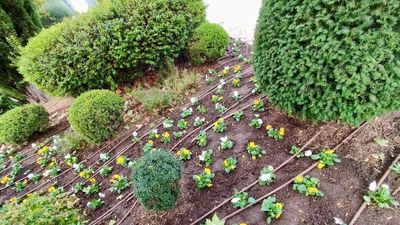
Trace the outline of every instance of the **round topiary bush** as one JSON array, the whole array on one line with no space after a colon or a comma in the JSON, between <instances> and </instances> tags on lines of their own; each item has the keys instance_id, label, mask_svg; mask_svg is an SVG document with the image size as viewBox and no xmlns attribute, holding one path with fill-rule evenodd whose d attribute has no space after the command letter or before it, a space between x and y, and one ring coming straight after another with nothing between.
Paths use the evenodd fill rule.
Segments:
<instances>
[{"instance_id":1,"label":"round topiary bush","mask_svg":"<svg viewBox=\"0 0 400 225\"><path fill-rule=\"evenodd\" d=\"M400 4L399 0L351 1L342 0L332 1L311 1L280 0L276 1L264 1L260 14L255 39L254 66L256 77L261 89L268 97L271 102L290 114L295 114L304 119L311 119L315 121L324 121L338 119L350 124L357 125L362 121L400 107Z\"/></svg>"},{"instance_id":2,"label":"round topiary bush","mask_svg":"<svg viewBox=\"0 0 400 225\"><path fill-rule=\"evenodd\" d=\"M160 62L177 57L188 45L189 39L192 35L193 31L205 19L205 7L202 0L116 0L114 1L104 1L97 7L84 14L71 18L65 19L60 23L43 30L28 43L21 51L21 55L17 61L19 71L24 75L25 79L52 95L67 95L76 96L85 91L92 89L113 88L120 82L133 79L150 69L156 69L161 66Z\"/></svg>"},{"instance_id":3,"label":"round topiary bush","mask_svg":"<svg viewBox=\"0 0 400 225\"><path fill-rule=\"evenodd\" d=\"M88 141L92 143L98 143L112 136L115 131L121 123L123 119L124 107L124 99L109 90L92 90L82 94L74 100L69 110L68 116L68 120L73 130L83 136Z\"/></svg>"},{"instance_id":4,"label":"round topiary bush","mask_svg":"<svg viewBox=\"0 0 400 225\"><path fill-rule=\"evenodd\" d=\"M217 24L205 22L195 29L192 39L189 46L189 53L190 57L194 64L202 64L206 62L211 62L216 60L225 54L227 47L229 43L229 36L227 32L223 28L223 27Z\"/></svg>"},{"instance_id":5,"label":"round topiary bush","mask_svg":"<svg viewBox=\"0 0 400 225\"><path fill-rule=\"evenodd\" d=\"M146 154L139 159L133 170L133 181L135 185L135 194L140 203L148 210L161 211L172 209L180 195L180 191L178 183L181 177L181 161L174 157L171 153L161 150L156 150Z\"/></svg>"},{"instance_id":6,"label":"round topiary bush","mask_svg":"<svg viewBox=\"0 0 400 225\"><path fill-rule=\"evenodd\" d=\"M3 205L0 209L0 224L5 225L17 225L15 224L24 225L74 225L85 224L85 220L76 205L78 199L74 196L68 196L65 194L60 194L56 195L50 194L41 196L36 194L33 194L19 203L11 202Z\"/></svg>"},{"instance_id":7,"label":"round topiary bush","mask_svg":"<svg viewBox=\"0 0 400 225\"><path fill-rule=\"evenodd\" d=\"M28 140L31 135L38 131L42 131L43 129L47 127L49 121L48 116L49 116L43 106L31 104L20 106L10 110L0 116L0 143L18 144Z\"/></svg>"}]
</instances>

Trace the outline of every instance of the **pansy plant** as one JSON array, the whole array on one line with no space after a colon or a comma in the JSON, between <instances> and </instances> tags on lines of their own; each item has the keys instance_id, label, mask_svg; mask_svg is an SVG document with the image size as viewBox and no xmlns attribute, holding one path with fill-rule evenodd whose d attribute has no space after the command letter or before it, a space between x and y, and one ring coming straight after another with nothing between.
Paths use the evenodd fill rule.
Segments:
<instances>
[{"instance_id":1,"label":"pansy plant","mask_svg":"<svg viewBox=\"0 0 400 225\"><path fill-rule=\"evenodd\" d=\"M212 179L214 178L215 174L216 173L212 173L211 169L207 168L206 167L202 173L198 175L194 175L193 178L197 189L203 189L207 187L209 188L212 187Z\"/></svg>"},{"instance_id":2,"label":"pansy plant","mask_svg":"<svg viewBox=\"0 0 400 225\"><path fill-rule=\"evenodd\" d=\"M135 130L133 133L132 131L132 142L138 142L140 139L138 134Z\"/></svg>"},{"instance_id":3,"label":"pansy plant","mask_svg":"<svg viewBox=\"0 0 400 225\"><path fill-rule=\"evenodd\" d=\"M100 186L98 184L94 183L91 184L87 186L82 190L85 194L89 195L93 195L98 193L100 190Z\"/></svg>"},{"instance_id":4,"label":"pansy plant","mask_svg":"<svg viewBox=\"0 0 400 225\"><path fill-rule=\"evenodd\" d=\"M223 86L225 82L222 78L220 81L220 83L217 87L215 91L215 93L218 97L219 96L223 95L224 91Z\"/></svg>"},{"instance_id":5,"label":"pansy plant","mask_svg":"<svg viewBox=\"0 0 400 225\"><path fill-rule=\"evenodd\" d=\"M104 162L109 160L110 158L110 157L109 153L101 153L100 156L100 160Z\"/></svg>"},{"instance_id":6,"label":"pansy plant","mask_svg":"<svg viewBox=\"0 0 400 225\"><path fill-rule=\"evenodd\" d=\"M199 99L196 97L191 97L190 100L191 104L194 106L198 105L199 103Z\"/></svg>"},{"instance_id":7,"label":"pansy plant","mask_svg":"<svg viewBox=\"0 0 400 225\"><path fill-rule=\"evenodd\" d=\"M249 125L250 127L258 129L262 127L263 121L261 118L257 117L253 119L249 122Z\"/></svg>"},{"instance_id":8,"label":"pansy plant","mask_svg":"<svg viewBox=\"0 0 400 225\"><path fill-rule=\"evenodd\" d=\"M243 208L247 206L249 204L255 203L256 200L254 198L250 197L248 193L246 192L236 192L236 190L233 196L232 195L231 203L234 208Z\"/></svg>"},{"instance_id":9,"label":"pansy plant","mask_svg":"<svg viewBox=\"0 0 400 225\"><path fill-rule=\"evenodd\" d=\"M276 198L273 196L271 196L266 199L265 198L261 206L261 211L262 211L266 214L267 218L267 221L265 221L269 224L273 221L280 218L283 212L283 206L285 206L281 203L276 201Z\"/></svg>"},{"instance_id":10,"label":"pansy plant","mask_svg":"<svg viewBox=\"0 0 400 225\"><path fill-rule=\"evenodd\" d=\"M226 158L223 163L223 167L225 172L228 173L233 172L236 167L237 162L236 158L235 158L231 156L227 158Z\"/></svg>"},{"instance_id":11,"label":"pansy plant","mask_svg":"<svg viewBox=\"0 0 400 225\"><path fill-rule=\"evenodd\" d=\"M213 81L212 77L211 77L207 75L206 74L205 79L206 84L211 84Z\"/></svg>"},{"instance_id":12,"label":"pansy plant","mask_svg":"<svg viewBox=\"0 0 400 225\"><path fill-rule=\"evenodd\" d=\"M228 75L230 70L230 68L231 67L228 66L224 67L224 68L221 73L221 77L224 77Z\"/></svg>"},{"instance_id":13,"label":"pansy plant","mask_svg":"<svg viewBox=\"0 0 400 225\"><path fill-rule=\"evenodd\" d=\"M201 126L205 121L205 118L196 117L194 123L192 124L196 127L197 127Z\"/></svg>"},{"instance_id":14,"label":"pansy plant","mask_svg":"<svg viewBox=\"0 0 400 225\"><path fill-rule=\"evenodd\" d=\"M170 133L166 131L166 132L163 133L161 137L161 142L165 144L170 143L171 141Z\"/></svg>"},{"instance_id":15,"label":"pansy plant","mask_svg":"<svg viewBox=\"0 0 400 225\"><path fill-rule=\"evenodd\" d=\"M116 159L116 164L124 167L127 167L129 162L129 158L125 156L121 155L122 156L118 156Z\"/></svg>"},{"instance_id":16,"label":"pansy plant","mask_svg":"<svg viewBox=\"0 0 400 225\"><path fill-rule=\"evenodd\" d=\"M252 106L253 111L263 112L265 110L263 101L259 98L257 99L255 99Z\"/></svg>"},{"instance_id":17,"label":"pansy plant","mask_svg":"<svg viewBox=\"0 0 400 225\"><path fill-rule=\"evenodd\" d=\"M144 153L147 153L153 151L155 149L154 146L154 142L152 140L148 140L148 142L144 145L142 149Z\"/></svg>"},{"instance_id":18,"label":"pansy plant","mask_svg":"<svg viewBox=\"0 0 400 225\"><path fill-rule=\"evenodd\" d=\"M243 111L238 111L233 114L233 119L238 122L242 119L244 115Z\"/></svg>"},{"instance_id":19,"label":"pansy plant","mask_svg":"<svg viewBox=\"0 0 400 225\"><path fill-rule=\"evenodd\" d=\"M227 129L225 122L223 118L221 118L219 119L213 123L213 128L214 132L218 133L222 133L225 132L226 128Z\"/></svg>"},{"instance_id":20,"label":"pansy plant","mask_svg":"<svg viewBox=\"0 0 400 225\"><path fill-rule=\"evenodd\" d=\"M240 100L241 96L238 91L234 91L231 97L234 101L236 101Z\"/></svg>"},{"instance_id":21,"label":"pansy plant","mask_svg":"<svg viewBox=\"0 0 400 225\"><path fill-rule=\"evenodd\" d=\"M295 177L293 187L294 190L307 196L314 196L323 197L324 195L318 188L320 184L319 181L319 179L312 177L306 176L302 176L300 175Z\"/></svg>"},{"instance_id":22,"label":"pansy plant","mask_svg":"<svg viewBox=\"0 0 400 225\"><path fill-rule=\"evenodd\" d=\"M268 167L263 167L260 172L260 175L258 179L261 186L268 185L272 184L275 180L276 179L276 175L274 174L274 170L272 166L266 166Z\"/></svg>"},{"instance_id":23,"label":"pansy plant","mask_svg":"<svg viewBox=\"0 0 400 225\"><path fill-rule=\"evenodd\" d=\"M77 183L72 187L72 191L75 193L77 193L83 191L84 187L84 183L83 182L79 182Z\"/></svg>"},{"instance_id":24,"label":"pansy plant","mask_svg":"<svg viewBox=\"0 0 400 225\"><path fill-rule=\"evenodd\" d=\"M177 126L178 128L183 130L184 129L188 128L189 124L188 121L187 121L183 119L181 119L180 121L179 119Z\"/></svg>"},{"instance_id":25,"label":"pansy plant","mask_svg":"<svg viewBox=\"0 0 400 225\"><path fill-rule=\"evenodd\" d=\"M183 108L182 110L181 117L184 118L191 116L193 112L193 110L190 106L189 108Z\"/></svg>"},{"instance_id":26,"label":"pansy plant","mask_svg":"<svg viewBox=\"0 0 400 225\"><path fill-rule=\"evenodd\" d=\"M99 172L100 176L105 177L109 175L112 171L113 168L107 165L106 165L102 167Z\"/></svg>"},{"instance_id":27,"label":"pansy plant","mask_svg":"<svg viewBox=\"0 0 400 225\"><path fill-rule=\"evenodd\" d=\"M198 112L202 115L206 114L207 112L207 107L206 107L203 105L199 105L197 108Z\"/></svg>"},{"instance_id":28,"label":"pansy plant","mask_svg":"<svg viewBox=\"0 0 400 225\"><path fill-rule=\"evenodd\" d=\"M111 180L110 178L111 187L108 189L112 192L120 193L124 190L130 186L129 182L127 177L122 175L116 174L114 174L112 178Z\"/></svg>"},{"instance_id":29,"label":"pansy plant","mask_svg":"<svg viewBox=\"0 0 400 225\"><path fill-rule=\"evenodd\" d=\"M100 198L96 199L93 199L87 202L87 207L90 209L95 210L99 208L100 206L104 204L104 201Z\"/></svg>"},{"instance_id":30,"label":"pansy plant","mask_svg":"<svg viewBox=\"0 0 400 225\"><path fill-rule=\"evenodd\" d=\"M154 129L150 131L149 134L149 139L157 139L161 136L158 134L158 130L156 129Z\"/></svg>"},{"instance_id":31,"label":"pansy plant","mask_svg":"<svg viewBox=\"0 0 400 225\"><path fill-rule=\"evenodd\" d=\"M276 140L283 140L283 138L285 134L285 129L282 127L278 129L273 128L271 125L267 125L266 127L267 133L268 136L275 139Z\"/></svg>"},{"instance_id":32,"label":"pansy plant","mask_svg":"<svg viewBox=\"0 0 400 225\"><path fill-rule=\"evenodd\" d=\"M211 101L214 103L218 103L222 101L223 100L223 96L216 95L212 95L211 97Z\"/></svg>"},{"instance_id":33,"label":"pansy plant","mask_svg":"<svg viewBox=\"0 0 400 225\"><path fill-rule=\"evenodd\" d=\"M173 134L174 137L177 138L181 138L184 134L186 132L182 131L174 131Z\"/></svg>"},{"instance_id":34,"label":"pansy plant","mask_svg":"<svg viewBox=\"0 0 400 225\"><path fill-rule=\"evenodd\" d=\"M252 160L256 160L257 157L261 158L263 153L264 155L264 152L259 145L258 146L255 142L251 141L253 142L249 142L246 149L250 156L251 156Z\"/></svg>"},{"instance_id":35,"label":"pansy plant","mask_svg":"<svg viewBox=\"0 0 400 225\"><path fill-rule=\"evenodd\" d=\"M192 153L186 148L182 148L178 150L177 153L178 157L182 160L184 161L192 159L191 158Z\"/></svg>"},{"instance_id":36,"label":"pansy plant","mask_svg":"<svg viewBox=\"0 0 400 225\"><path fill-rule=\"evenodd\" d=\"M216 103L215 106L215 110L220 114L224 113L227 109L226 108L226 107L219 103Z\"/></svg>"},{"instance_id":37,"label":"pansy plant","mask_svg":"<svg viewBox=\"0 0 400 225\"><path fill-rule=\"evenodd\" d=\"M312 155L311 158L314 160L318 160L317 168L321 169L325 167L326 166L331 166L335 164L336 163L340 163L341 161L338 155L334 153L334 151L329 149L328 150L324 150L317 154Z\"/></svg>"},{"instance_id":38,"label":"pansy plant","mask_svg":"<svg viewBox=\"0 0 400 225\"><path fill-rule=\"evenodd\" d=\"M200 131L198 135L195 138L197 144L202 147L206 146L208 142L207 137L207 135L205 131L203 130L204 131Z\"/></svg>"},{"instance_id":39,"label":"pansy plant","mask_svg":"<svg viewBox=\"0 0 400 225\"><path fill-rule=\"evenodd\" d=\"M400 162L395 163L391 168L392 170L393 171L398 174L400 174Z\"/></svg>"},{"instance_id":40,"label":"pansy plant","mask_svg":"<svg viewBox=\"0 0 400 225\"><path fill-rule=\"evenodd\" d=\"M199 160L203 162L204 162L205 166L210 166L212 162L212 156L213 150L209 149L211 150L206 150L201 152L203 153L200 155L199 156Z\"/></svg>"},{"instance_id":41,"label":"pansy plant","mask_svg":"<svg viewBox=\"0 0 400 225\"><path fill-rule=\"evenodd\" d=\"M225 137L221 137L220 140L220 149L222 150L226 150L230 149L234 146L234 142L226 136Z\"/></svg>"},{"instance_id":42,"label":"pansy plant","mask_svg":"<svg viewBox=\"0 0 400 225\"><path fill-rule=\"evenodd\" d=\"M241 67L242 66L238 65L234 68L233 72L236 74L240 72L241 71Z\"/></svg>"},{"instance_id":43,"label":"pansy plant","mask_svg":"<svg viewBox=\"0 0 400 225\"><path fill-rule=\"evenodd\" d=\"M389 208L393 205L394 206L399 206L399 202L394 199L391 195L389 186L385 184L384 184L379 187L377 187L376 182L374 184L374 182L370 184L370 189L367 196L363 196L364 200L368 205L372 205L376 206L380 208Z\"/></svg>"},{"instance_id":44,"label":"pansy plant","mask_svg":"<svg viewBox=\"0 0 400 225\"><path fill-rule=\"evenodd\" d=\"M293 145L289 151L289 154L296 156L297 158L301 158L305 156L303 151L302 153L298 147Z\"/></svg>"},{"instance_id":45,"label":"pansy plant","mask_svg":"<svg viewBox=\"0 0 400 225\"><path fill-rule=\"evenodd\" d=\"M173 123L174 121L169 118L168 118L164 120L163 123L163 128L167 130L172 128L173 127Z\"/></svg>"},{"instance_id":46,"label":"pansy plant","mask_svg":"<svg viewBox=\"0 0 400 225\"><path fill-rule=\"evenodd\" d=\"M208 72L210 75L216 75L217 73L216 69L209 69Z\"/></svg>"},{"instance_id":47,"label":"pansy plant","mask_svg":"<svg viewBox=\"0 0 400 225\"><path fill-rule=\"evenodd\" d=\"M235 77L232 81L232 86L237 88L238 87L240 86L240 77Z\"/></svg>"}]
</instances>

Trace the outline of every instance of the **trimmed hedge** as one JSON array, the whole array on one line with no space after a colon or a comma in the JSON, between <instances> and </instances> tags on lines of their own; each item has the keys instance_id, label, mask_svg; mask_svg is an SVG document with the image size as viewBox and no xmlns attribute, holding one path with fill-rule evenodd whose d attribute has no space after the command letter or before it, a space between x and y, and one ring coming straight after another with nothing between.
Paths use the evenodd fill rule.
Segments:
<instances>
[{"instance_id":1,"label":"trimmed hedge","mask_svg":"<svg viewBox=\"0 0 400 225\"><path fill-rule=\"evenodd\" d=\"M117 0L113 1L106 1L87 13L74 18L65 19L60 23L45 29L35 37L31 39L27 46L21 50L21 56L17 62L19 70L29 82L33 83L41 89L53 95L69 95L76 96L83 92L91 89L114 88L120 82L136 78L149 69L157 69L164 60L177 57L186 47L193 31L205 19L205 7L201 0Z\"/></svg>"},{"instance_id":2,"label":"trimmed hedge","mask_svg":"<svg viewBox=\"0 0 400 225\"><path fill-rule=\"evenodd\" d=\"M229 36L222 26L213 23L205 22L195 29L189 48L189 53L190 57L194 64L202 64L207 62L211 62L216 60L225 54L227 48L229 43Z\"/></svg>"},{"instance_id":3,"label":"trimmed hedge","mask_svg":"<svg viewBox=\"0 0 400 225\"><path fill-rule=\"evenodd\" d=\"M31 135L38 131L42 131L43 129L47 127L49 121L48 116L49 116L44 107L39 105L28 104L26 105L20 106L10 110L0 116L0 143L18 144L28 140Z\"/></svg>"},{"instance_id":4,"label":"trimmed hedge","mask_svg":"<svg viewBox=\"0 0 400 225\"><path fill-rule=\"evenodd\" d=\"M388 111L400 108L400 2L396 0L368 0L364 1L326 0L307 1L283 0L276 1L264 1L260 14L255 39L254 66L256 77L261 89L268 97L271 102L281 108L289 114L295 114L304 119L310 119L314 121L323 121L339 119L347 123L356 125L363 121Z\"/></svg>"},{"instance_id":5,"label":"trimmed hedge","mask_svg":"<svg viewBox=\"0 0 400 225\"><path fill-rule=\"evenodd\" d=\"M0 210L0 224L5 225L17 225L15 224L24 225L81 225L86 224L85 220L76 205L78 199L74 196L68 196L65 194L60 194L56 195L52 193L42 196L34 194L26 198L20 203L5 203Z\"/></svg>"},{"instance_id":6,"label":"trimmed hedge","mask_svg":"<svg viewBox=\"0 0 400 225\"><path fill-rule=\"evenodd\" d=\"M70 108L68 114L68 120L73 130L82 135L88 142L96 144L111 137L123 120L124 106L124 99L109 90L94 90L83 93L75 99Z\"/></svg>"},{"instance_id":7,"label":"trimmed hedge","mask_svg":"<svg viewBox=\"0 0 400 225\"><path fill-rule=\"evenodd\" d=\"M162 150L156 150L146 154L139 159L133 170L133 181L135 185L135 194L140 203L148 210L159 211L164 211L173 208L180 195L179 182L181 175L181 169L182 163L170 153Z\"/></svg>"}]
</instances>

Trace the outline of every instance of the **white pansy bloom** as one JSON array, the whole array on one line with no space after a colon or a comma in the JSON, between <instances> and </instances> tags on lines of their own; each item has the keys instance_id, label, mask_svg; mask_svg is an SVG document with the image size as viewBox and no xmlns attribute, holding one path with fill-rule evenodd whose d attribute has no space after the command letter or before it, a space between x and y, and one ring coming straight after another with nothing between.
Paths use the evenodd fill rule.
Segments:
<instances>
[{"instance_id":1,"label":"white pansy bloom","mask_svg":"<svg viewBox=\"0 0 400 225\"><path fill-rule=\"evenodd\" d=\"M137 137L138 135L138 134L135 130L132 134L133 137Z\"/></svg>"},{"instance_id":2,"label":"white pansy bloom","mask_svg":"<svg viewBox=\"0 0 400 225\"><path fill-rule=\"evenodd\" d=\"M220 138L221 142L225 142L228 141L228 137L226 136L224 137L222 137Z\"/></svg>"},{"instance_id":3,"label":"white pansy bloom","mask_svg":"<svg viewBox=\"0 0 400 225\"><path fill-rule=\"evenodd\" d=\"M306 157L310 157L312 155L312 151L310 150L308 150L304 152L304 154Z\"/></svg>"},{"instance_id":4,"label":"white pansy bloom","mask_svg":"<svg viewBox=\"0 0 400 225\"><path fill-rule=\"evenodd\" d=\"M217 89L222 89L222 85L220 83L217 87Z\"/></svg>"},{"instance_id":5,"label":"white pansy bloom","mask_svg":"<svg viewBox=\"0 0 400 225\"><path fill-rule=\"evenodd\" d=\"M220 79L220 83L221 87L218 88L222 88L222 86L226 84L226 81L224 79Z\"/></svg>"},{"instance_id":6,"label":"white pansy bloom","mask_svg":"<svg viewBox=\"0 0 400 225\"><path fill-rule=\"evenodd\" d=\"M34 176L35 175L31 173L27 175L27 178L31 180Z\"/></svg>"},{"instance_id":7,"label":"white pansy bloom","mask_svg":"<svg viewBox=\"0 0 400 225\"><path fill-rule=\"evenodd\" d=\"M274 169L273 166L269 166L267 167L269 170L273 170Z\"/></svg>"},{"instance_id":8,"label":"white pansy bloom","mask_svg":"<svg viewBox=\"0 0 400 225\"><path fill-rule=\"evenodd\" d=\"M71 157L71 156L69 153L63 157L66 159L70 159Z\"/></svg>"},{"instance_id":9,"label":"white pansy bloom","mask_svg":"<svg viewBox=\"0 0 400 225\"><path fill-rule=\"evenodd\" d=\"M259 114L255 114L255 117L259 117Z\"/></svg>"},{"instance_id":10,"label":"white pansy bloom","mask_svg":"<svg viewBox=\"0 0 400 225\"><path fill-rule=\"evenodd\" d=\"M153 129L152 131L153 133L157 133L158 131L158 129Z\"/></svg>"},{"instance_id":11,"label":"white pansy bloom","mask_svg":"<svg viewBox=\"0 0 400 225\"><path fill-rule=\"evenodd\" d=\"M387 184L383 184L382 186L381 184L381 187L386 189L389 190L389 186Z\"/></svg>"},{"instance_id":12,"label":"white pansy bloom","mask_svg":"<svg viewBox=\"0 0 400 225\"><path fill-rule=\"evenodd\" d=\"M238 91L234 91L233 94L235 96L239 96L239 95Z\"/></svg>"},{"instance_id":13,"label":"white pansy bloom","mask_svg":"<svg viewBox=\"0 0 400 225\"><path fill-rule=\"evenodd\" d=\"M34 143L32 143L31 146L32 148L36 148L38 146Z\"/></svg>"},{"instance_id":14,"label":"white pansy bloom","mask_svg":"<svg viewBox=\"0 0 400 225\"><path fill-rule=\"evenodd\" d=\"M197 103L198 99L195 97L191 97L190 100L191 103L193 104Z\"/></svg>"},{"instance_id":15,"label":"white pansy bloom","mask_svg":"<svg viewBox=\"0 0 400 225\"><path fill-rule=\"evenodd\" d=\"M263 181L269 181L271 178L271 174L263 174L260 176L260 180Z\"/></svg>"},{"instance_id":16,"label":"white pansy bloom","mask_svg":"<svg viewBox=\"0 0 400 225\"><path fill-rule=\"evenodd\" d=\"M262 119L258 119L258 122L260 125L264 123L263 122Z\"/></svg>"},{"instance_id":17,"label":"white pansy bloom","mask_svg":"<svg viewBox=\"0 0 400 225\"><path fill-rule=\"evenodd\" d=\"M103 160L107 160L107 158L108 158L106 153L101 153L100 155L100 159Z\"/></svg>"},{"instance_id":18,"label":"white pansy bloom","mask_svg":"<svg viewBox=\"0 0 400 225\"><path fill-rule=\"evenodd\" d=\"M231 202L234 203L236 203L240 201L240 198L232 198Z\"/></svg>"},{"instance_id":19,"label":"white pansy bloom","mask_svg":"<svg viewBox=\"0 0 400 225\"><path fill-rule=\"evenodd\" d=\"M101 198L104 198L105 196L105 194L104 194L100 192L99 194L98 192L98 196Z\"/></svg>"},{"instance_id":20,"label":"white pansy bloom","mask_svg":"<svg viewBox=\"0 0 400 225\"><path fill-rule=\"evenodd\" d=\"M334 220L335 224L341 225L345 225L344 221L342 219L335 217L334 216Z\"/></svg>"},{"instance_id":21,"label":"white pansy bloom","mask_svg":"<svg viewBox=\"0 0 400 225\"><path fill-rule=\"evenodd\" d=\"M377 189L377 185L376 181L374 181L370 183L369 186L369 190L371 191L375 191Z\"/></svg>"},{"instance_id":22,"label":"white pansy bloom","mask_svg":"<svg viewBox=\"0 0 400 225\"><path fill-rule=\"evenodd\" d=\"M78 164L73 164L73 166L72 166L74 170L78 169L80 165Z\"/></svg>"}]
</instances>

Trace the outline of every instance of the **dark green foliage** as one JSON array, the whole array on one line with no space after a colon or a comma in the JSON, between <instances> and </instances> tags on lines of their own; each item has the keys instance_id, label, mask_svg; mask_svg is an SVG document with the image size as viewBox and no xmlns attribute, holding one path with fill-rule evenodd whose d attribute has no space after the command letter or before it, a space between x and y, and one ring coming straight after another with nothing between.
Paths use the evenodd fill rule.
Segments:
<instances>
[{"instance_id":1,"label":"dark green foliage","mask_svg":"<svg viewBox=\"0 0 400 225\"><path fill-rule=\"evenodd\" d=\"M21 105L24 103L24 96L23 96L17 91L15 89L5 85L1 84L1 81L0 84L0 115L4 113L9 110Z\"/></svg>"},{"instance_id":2,"label":"dark green foliage","mask_svg":"<svg viewBox=\"0 0 400 225\"><path fill-rule=\"evenodd\" d=\"M0 116L0 143L6 143L17 144L26 141L34 133L42 130L47 127L49 121L48 114L43 107L39 105L27 104L28 105L20 106L8 111Z\"/></svg>"},{"instance_id":3,"label":"dark green foliage","mask_svg":"<svg viewBox=\"0 0 400 225\"><path fill-rule=\"evenodd\" d=\"M123 119L124 107L124 99L112 92L107 90L93 90L84 93L75 99L69 110L68 116L68 120L73 130L80 134L92 143L98 143L112 136L115 131L121 123Z\"/></svg>"},{"instance_id":4,"label":"dark green foliage","mask_svg":"<svg viewBox=\"0 0 400 225\"><path fill-rule=\"evenodd\" d=\"M70 95L75 96L89 89L108 88L114 88L120 82L133 79L149 69L157 69L165 59L177 57L186 47L194 29L203 21L205 16L204 5L201 0L117 0L105 2L88 13L70 19L66 19L62 22L44 30L29 42L27 46L22 49L21 56L18 63L19 70L27 80L35 84L40 88L51 94L58 95Z\"/></svg>"},{"instance_id":5,"label":"dark green foliage","mask_svg":"<svg viewBox=\"0 0 400 225\"><path fill-rule=\"evenodd\" d=\"M211 62L216 60L225 54L227 47L229 43L229 36L228 34L221 25L205 22L195 29L189 48L190 57L195 64L202 64L206 62Z\"/></svg>"},{"instance_id":6,"label":"dark green foliage","mask_svg":"<svg viewBox=\"0 0 400 225\"><path fill-rule=\"evenodd\" d=\"M295 114L304 119L311 119L315 121L322 121L338 119L351 124L356 125L363 121L388 111L400 108L400 0L367 0L363 1L349 0L317 0L313 1L279 0L277 1L263 1L255 38L254 66L257 78L262 90L268 97L271 102L290 114Z\"/></svg>"},{"instance_id":7,"label":"dark green foliage","mask_svg":"<svg viewBox=\"0 0 400 225\"><path fill-rule=\"evenodd\" d=\"M60 194L56 195L50 194L41 196L36 193L17 204L13 203L7 203L0 208L0 224L5 225L77 225L81 225L85 224L83 217L76 205L79 200L73 196L68 196L65 194Z\"/></svg>"},{"instance_id":8,"label":"dark green foliage","mask_svg":"<svg viewBox=\"0 0 400 225\"><path fill-rule=\"evenodd\" d=\"M170 153L162 150L156 150L146 154L139 159L133 170L133 180L135 187L135 194L141 204L148 210L161 211L167 210L173 208L180 195L179 182L181 175L181 162Z\"/></svg>"}]
</instances>

